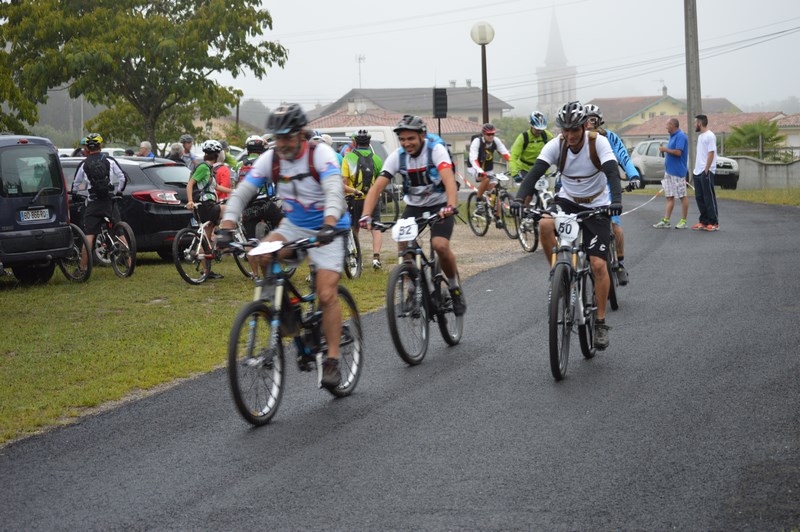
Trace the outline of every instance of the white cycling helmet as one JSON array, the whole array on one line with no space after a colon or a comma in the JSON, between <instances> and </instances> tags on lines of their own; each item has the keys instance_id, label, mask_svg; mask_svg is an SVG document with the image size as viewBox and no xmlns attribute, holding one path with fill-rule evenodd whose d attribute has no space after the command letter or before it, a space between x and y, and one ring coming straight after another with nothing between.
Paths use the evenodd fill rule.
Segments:
<instances>
[{"instance_id":1,"label":"white cycling helmet","mask_svg":"<svg viewBox=\"0 0 800 532\"><path fill-rule=\"evenodd\" d=\"M597 105L592 104L588 104L583 107L588 118L597 117L597 126L602 125L604 122L602 113Z\"/></svg>"},{"instance_id":2,"label":"white cycling helmet","mask_svg":"<svg viewBox=\"0 0 800 532\"><path fill-rule=\"evenodd\" d=\"M223 151L222 144L216 140L210 139L203 142L202 147L202 151L205 153L219 153Z\"/></svg>"}]
</instances>

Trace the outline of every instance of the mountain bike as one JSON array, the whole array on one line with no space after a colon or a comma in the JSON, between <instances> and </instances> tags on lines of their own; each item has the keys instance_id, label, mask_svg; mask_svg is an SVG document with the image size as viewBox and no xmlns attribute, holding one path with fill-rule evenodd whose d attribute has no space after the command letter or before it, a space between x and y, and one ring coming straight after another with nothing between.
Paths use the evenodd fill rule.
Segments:
<instances>
[{"instance_id":1,"label":"mountain bike","mask_svg":"<svg viewBox=\"0 0 800 532\"><path fill-rule=\"evenodd\" d=\"M205 230L209 225L213 225L211 221L201 223L195 205L190 227L181 229L176 235L173 242L173 261L180 276L188 283L194 285L199 285L207 280L208 272L205 264L206 260L220 262L224 253L218 250L207 235ZM233 256L237 266L244 276L248 278L256 277L246 256L246 251L235 250L230 252ZM241 222L238 222L234 230L234 236L235 242L242 243L246 242Z\"/></svg>"},{"instance_id":2,"label":"mountain bike","mask_svg":"<svg viewBox=\"0 0 800 532\"><path fill-rule=\"evenodd\" d=\"M439 213L433 213L422 217L401 219L393 225L373 221L373 226L383 231L391 228L393 240L408 246L398 254L403 260L392 272L388 280L386 293L387 315L391 338L401 359L410 365L419 365L424 358L428 349L430 321L436 321L444 341L451 346L459 344L463 331L463 316L455 316L448 281L441 269L438 258L431 243L427 255L419 242L419 234L440 219Z\"/></svg>"},{"instance_id":3,"label":"mountain bike","mask_svg":"<svg viewBox=\"0 0 800 532\"><path fill-rule=\"evenodd\" d=\"M517 217L510 215L510 204L513 199L507 188L509 184L509 177L504 173L494 174L489 173L485 178L498 181L492 190L487 190L484 196L484 201L479 204L476 192L472 192L467 198L467 221L470 228L476 236L483 236L487 233L489 225L494 222L498 228L502 227L509 238L518 239ZM500 204L499 213L497 206L498 200Z\"/></svg>"},{"instance_id":4,"label":"mountain bike","mask_svg":"<svg viewBox=\"0 0 800 532\"><path fill-rule=\"evenodd\" d=\"M538 248L539 240L539 222L537 218L533 216L521 216L518 221L519 239L522 249L528 252L534 252ZM554 200L554 196L549 190L549 181L547 176L541 176L535 185L536 192L532 200L531 207L539 211L543 211L547 209Z\"/></svg>"},{"instance_id":5,"label":"mountain bike","mask_svg":"<svg viewBox=\"0 0 800 532\"><path fill-rule=\"evenodd\" d=\"M113 222L110 218L105 216L99 232L95 237L94 248L94 255L99 257L103 263L109 263L117 276L122 278L132 276L136 265L136 241L132 228L124 221ZM116 195L111 201L115 202L119 201L120 197Z\"/></svg>"},{"instance_id":6,"label":"mountain bike","mask_svg":"<svg viewBox=\"0 0 800 532\"><path fill-rule=\"evenodd\" d=\"M596 353L594 341L597 307L594 278L583 240L583 231L582 222L594 216L607 213L606 209L600 208L572 214L565 213L560 210L554 214L557 242L556 252L553 256L551 284L548 299L549 358L552 375L558 382L564 378L567 370L570 346L570 339L573 328L577 326L580 346L584 357L588 359L594 357Z\"/></svg>"},{"instance_id":7,"label":"mountain bike","mask_svg":"<svg viewBox=\"0 0 800 532\"><path fill-rule=\"evenodd\" d=\"M347 277L351 279L360 277L363 271L362 254L360 242L358 237L355 232L351 228L347 236L344 255L344 270ZM353 194L347 194L346 199L349 212L352 218L354 215L354 202L358 199L363 199L364 196L357 197Z\"/></svg>"},{"instance_id":8,"label":"mountain bike","mask_svg":"<svg viewBox=\"0 0 800 532\"><path fill-rule=\"evenodd\" d=\"M278 410L285 387L286 371L285 351L294 345L298 367L302 372L310 372L317 368L317 385L322 388L322 363L327 356L328 348L322 328L322 315L316 295L316 268L310 263L311 279L308 294L301 294L291 281L278 261L278 252L282 249L304 250L319 245L314 237L288 242L232 242L231 247L240 252L258 246L260 251L271 255L270 269L264 279L256 279L253 300L242 307L233 322L228 343L228 377L235 405L243 418L251 424L259 426L268 423ZM339 368L342 373L339 387L326 389L337 398L352 394L360 377L364 361L362 329L359 313L353 297L345 287L338 286L338 301L342 315Z\"/></svg>"},{"instance_id":9,"label":"mountain bike","mask_svg":"<svg viewBox=\"0 0 800 532\"><path fill-rule=\"evenodd\" d=\"M85 282L90 278L93 267L93 260L88 260L85 269L81 265L83 253L89 254L89 250L88 239L81 229L76 224L70 224L70 228L72 233L72 246L67 256L55 260L64 275L69 281L78 282Z\"/></svg>"}]
</instances>

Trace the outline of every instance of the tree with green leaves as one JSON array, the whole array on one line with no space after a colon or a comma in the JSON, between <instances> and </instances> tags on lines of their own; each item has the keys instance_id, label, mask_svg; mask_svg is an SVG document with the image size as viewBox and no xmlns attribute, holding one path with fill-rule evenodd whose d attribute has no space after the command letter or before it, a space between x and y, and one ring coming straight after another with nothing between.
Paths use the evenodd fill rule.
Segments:
<instances>
[{"instance_id":1,"label":"tree with green leaves","mask_svg":"<svg viewBox=\"0 0 800 532\"><path fill-rule=\"evenodd\" d=\"M725 150L728 155L747 155L769 159L777 160L781 157L774 150L764 155L764 151L782 147L786 137L780 134L777 122L763 119L754 122L732 127L732 132L725 140Z\"/></svg>"},{"instance_id":2,"label":"tree with green leaves","mask_svg":"<svg viewBox=\"0 0 800 532\"><path fill-rule=\"evenodd\" d=\"M31 123L36 114L25 103L44 101L48 88L67 85L71 96L83 95L91 104L101 104L110 108L95 119L95 125L106 125L112 133L101 132L107 138L129 142L137 130L156 147L158 138L173 139L183 132L199 133L190 123L195 116L203 120L227 115L242 93L215 80L217 74L228 71L234 78L249 73L262 80L271 66L284 66L288 51L279 44L263 39L264 33L272 27L272 19L259 0L239 0L233 7L225 0L18 0L0 3L1 34L6 53L0 60L0 98L19 111L19 120ZM21 102L16 102L14 88L24 95Z\"/></svg>"}]
</instances>

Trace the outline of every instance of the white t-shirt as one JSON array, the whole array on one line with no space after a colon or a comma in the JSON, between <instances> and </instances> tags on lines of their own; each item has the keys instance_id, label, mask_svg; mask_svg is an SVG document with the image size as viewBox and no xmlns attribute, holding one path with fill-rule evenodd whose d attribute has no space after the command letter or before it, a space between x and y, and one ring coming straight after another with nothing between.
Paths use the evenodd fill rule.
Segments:
<instances>
[{"instance_id":1,"label":"white t-shirt","mask_svg":"<svg viewBox=\"0 0 800 532\"><path fill-rule=\"evenodd\" d=\"M406 163L408 176L407 191L403 200L407 205L423 207L432 206L446 203L447 199L446 192L438 190L441 180L439 176L428 176L427 139L418 156L413 158L409 153L406 157ZM445 168L453 168L446 148L441 144L435 143L432 148L431 153L434 165L438 173ZM400 148L389 155L384 163L381 174L390 178L400 171Z\"/></svg>"},{"instance_id":2,"label":"white t-shirt","mask_svg":"<svg viewBox=\"0 0 800 532\"><path fill-rule=\"evenodd\" d=\"M573 153L571 149L567 148L566 159L561 177L561 188L557 196L572 200L576 197L585 198L598 195L587 207L594 208L610 204L609 194L605 194L607 183L607 178L603 171L597 169L591 159L589 145L588 130L585 134L583 146L578 153ZM549 164L558 166L561 149L561 143L562 135L558 135L547 143L542 149L538 158ZM606 137L598 134L595 140L595 146L598 158L602 164L609 161L616 161L616 157L610 144Z\"/></svg>"},{"instance_id":3,"label":"white t-shirt","mask_svg":"<svg viewBox=\"0 0 800 532\"><path fill-rule=\"evenodd\" d=\"M716 138L713 132L708 130L699 135L697 139L697 151L695 165L693 173L696 175L702 174L705 170L706 163L710 152L714 153L713 160L710 169L710 173L715 173L717 164L716 143Z\"/></svg>"}]
</instances>

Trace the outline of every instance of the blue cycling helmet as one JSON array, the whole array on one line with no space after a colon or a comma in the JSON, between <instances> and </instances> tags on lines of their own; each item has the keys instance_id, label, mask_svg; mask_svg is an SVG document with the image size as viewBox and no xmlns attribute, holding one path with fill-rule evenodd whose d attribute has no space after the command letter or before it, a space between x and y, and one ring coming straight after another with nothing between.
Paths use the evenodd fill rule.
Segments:
<instances>
[{"instance_id":1,"label":"blue cycling helmet","mask_svg":"<svg viewBox=\"0 0 800 532\"><path fill-rule=\"evenodd\" d=\"M534 128L540 130L546 130L547 126L547 120L545 116L541 112L537 111L533 111L530 115L530 125Z\"/></svg>"}]
</instances>

